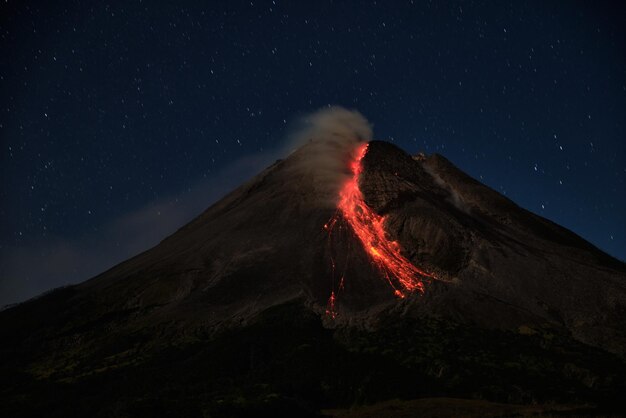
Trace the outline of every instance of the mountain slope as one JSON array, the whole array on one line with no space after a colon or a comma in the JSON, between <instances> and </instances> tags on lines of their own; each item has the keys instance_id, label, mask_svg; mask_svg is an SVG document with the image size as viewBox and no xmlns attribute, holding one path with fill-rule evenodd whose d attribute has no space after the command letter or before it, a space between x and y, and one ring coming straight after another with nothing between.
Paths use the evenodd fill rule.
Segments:
<instances>
[{"instance_id":1,"label":"mountain slope","mask_svg":"<svg viewBox=\"0 0 626 418\"><path fill-rule=\"evenodd\" d=\"M407 260L437 277L426 284L426 291L398 299L344 220L331 233L323 227L338 214L335 205L338 189L329 186L327 174L307 163L317 144L310 142L225 197L159 245L82 284L60 289L0 313L1 365L5 388L0 392L6 409L15 415L45 411L85 413L106 404L104 416L152 415L150 407L177 415L237 416L255 412L273 415L314 413L321 407L336 407L352 403L438 395L485 398L505 402L567 402L609 405L624 386L624 358L626 351L626 267L573 233L527 211L463 173L440 155L415 159L390 143L371 141L363 159L359 185L368 206L386 218L385 227L390 238L398 241ZM336 292L336 318L325 315L330 292ZM80 399L75 405L67 405L67 399Z\"/></svg>"}]
</instances>

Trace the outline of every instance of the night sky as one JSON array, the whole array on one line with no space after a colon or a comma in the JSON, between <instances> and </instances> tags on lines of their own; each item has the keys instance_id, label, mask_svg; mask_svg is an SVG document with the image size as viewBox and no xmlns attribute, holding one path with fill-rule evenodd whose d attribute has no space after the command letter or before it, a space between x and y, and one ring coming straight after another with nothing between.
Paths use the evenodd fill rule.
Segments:
<instances>
[{"instance_id":1,"label":"night sky","mask_svg":"<svg viewBox=\"0 0 626 418\"><path fill-rule=\"evenodd\" d=\"M86 279L151 246L193 218L215 200L277 159L284 140L302 116L331 104L361 111L373 124L375 137L392 141L409 152L441 153L469 174L533 212L565 226L617 258L626 259L626 24L619 2L537 1L450 2L404 1L292 1L216 2L188 1L7 1L0 6L0 305L20 301L57 286Z\"/></svg>"}]
</instances>

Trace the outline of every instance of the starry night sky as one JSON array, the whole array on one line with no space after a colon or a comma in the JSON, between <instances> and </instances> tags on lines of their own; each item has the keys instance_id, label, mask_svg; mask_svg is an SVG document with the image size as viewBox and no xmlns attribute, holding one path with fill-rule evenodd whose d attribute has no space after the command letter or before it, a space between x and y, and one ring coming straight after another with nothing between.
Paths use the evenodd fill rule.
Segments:
<instances>
[{"instance_id":1,"label":"starry night sky","mask_svg":"<svg viewBox=\"0 0 626 418\"><path fill-rule=\"evenodd\" d=\"M217 2L185 1L7 1L0 8L0 304L16 302L69 282L82 281L151 246L187 222L222 195L272 162L292 127L303 115L331 104L359 110L373 123L375 137L392 141L409 152L441 153L463 170L528 209L570 229L619 259L626 260L626 55L624 13L617 2L541 1L446 2L410 1L289 1Z\"/></svg>"}]
</instances>

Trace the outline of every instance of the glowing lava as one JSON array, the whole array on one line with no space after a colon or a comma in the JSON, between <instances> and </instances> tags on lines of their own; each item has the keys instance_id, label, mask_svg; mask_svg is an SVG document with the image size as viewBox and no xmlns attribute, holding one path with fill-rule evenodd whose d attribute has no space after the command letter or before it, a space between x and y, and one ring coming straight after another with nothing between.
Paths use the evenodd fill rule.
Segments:
<instances>
[{"instance_id":1,"label":"glowing lava","mask_svg":"<svg viewBox=\"0 0 626 418\"><path fill-rule=\"evenodd\" d=\"M362 171L362 166L361 162L367 151L368 144L363 144L357 149L356 156L351 163L352 176L340 191L338 206L339 211L355 233L372 262L382 273L393 289L396 296L403 298L407 293L417 291L424 292L424 280L435 277L434 276L418 268L402 255L399 243L388 238L384 228L385 217L377 214L367 206L359 186L359 178ZM336 317L335 305L336 296L334 289L329 299L326 313L332 317ZM331 231L337 221L337 215L324 226Z\"/></svg>"}]
</instances>

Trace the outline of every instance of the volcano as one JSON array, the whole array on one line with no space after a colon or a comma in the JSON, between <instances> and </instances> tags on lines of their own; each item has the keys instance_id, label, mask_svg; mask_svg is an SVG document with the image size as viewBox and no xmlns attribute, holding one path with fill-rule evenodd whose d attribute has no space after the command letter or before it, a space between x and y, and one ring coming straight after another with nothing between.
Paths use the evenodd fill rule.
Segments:
<instances>
[{"instance_id":1,"label":"volcano","mask_svg":"<svg viewBox=\"0 0 626 418\"><path fill-rule=\"evenodd\" d=\"M329 189L326 176L307 163L317 144L313 140L251 179L153 248L81 284L61 288L0 312L1 411L3 416L363 416L384 416L391 410L407 412L405 416L456 415L523 414L556 410L592 414L619 411L618 396L626 392L626 264L604 253L570 231L528 211L462 172L440 154L411 156L388 141L359 141L342 160L341 181Z\"/></svg>"}]
</instances>

